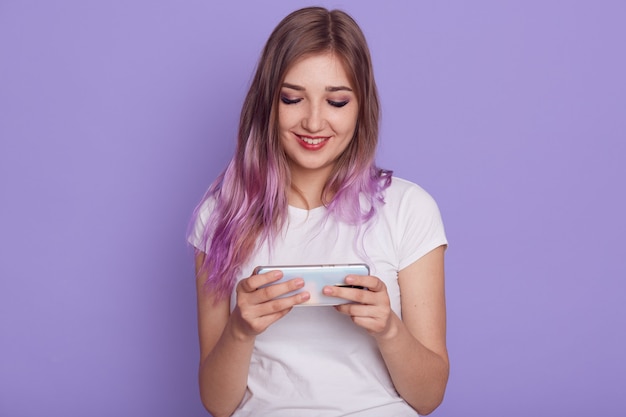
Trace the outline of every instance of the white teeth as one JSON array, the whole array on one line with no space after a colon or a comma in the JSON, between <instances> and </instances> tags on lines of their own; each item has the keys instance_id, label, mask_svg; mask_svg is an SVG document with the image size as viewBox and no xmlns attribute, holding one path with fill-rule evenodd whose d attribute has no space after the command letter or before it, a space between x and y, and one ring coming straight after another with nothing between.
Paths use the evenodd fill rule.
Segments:
<instances>
[{"instance_id":1,"label":"white teeth","mask_svg":"<svg viewBox=\"0 0 626 417\"><path fill-rule=\"evenodd\" d=\"M302 140L308 144L313 145L315 145L319 144L325 140L324 138L316 138L300 137Z\"/></svg>"}]
</instances>

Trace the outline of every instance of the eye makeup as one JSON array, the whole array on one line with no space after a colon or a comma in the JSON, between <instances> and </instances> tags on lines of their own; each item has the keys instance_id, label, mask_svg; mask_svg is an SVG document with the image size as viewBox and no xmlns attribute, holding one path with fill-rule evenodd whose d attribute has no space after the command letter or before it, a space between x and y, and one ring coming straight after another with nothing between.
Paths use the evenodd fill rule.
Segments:
<instances>
[{"instance_id":1,"label":"eye makeup","mask_svg":"<svg viewBox=\"0 0 626 417\"><path fill-rule=\"evenodd\" d=\"M331 100L327 100L327 101L331 106L339 108L343 107L349 103L349 100L337 101Z\"/></svg>"},{"instance_id":2,"label":"eye makeup","mask_svg":"<svg viewBox=\"0 0 626 417\"><path fill-rule=\"evenodd\" d=\"M281 95L281 98L280 98L283 103L288 105L291 104L295 104L301 101L303 99L299 98L295 99L291 99L283 95Z\"/></svg>"},{"instance_id":3,"label":"eye makeup","mask_svg":"<svg viewBox=\"0 0 626 417\"><path fill-rule=\"evenodd\" d=\"M292 99L284 95L281 95L280 99L282 103L289 105L298 103L302 101L302 98L298 98ZM326 100L328 104L329 104L334 107L340 108L343 107L348 104L350 100L344 100L340 101L332 100Z\"/></svg>"}]
</instances>

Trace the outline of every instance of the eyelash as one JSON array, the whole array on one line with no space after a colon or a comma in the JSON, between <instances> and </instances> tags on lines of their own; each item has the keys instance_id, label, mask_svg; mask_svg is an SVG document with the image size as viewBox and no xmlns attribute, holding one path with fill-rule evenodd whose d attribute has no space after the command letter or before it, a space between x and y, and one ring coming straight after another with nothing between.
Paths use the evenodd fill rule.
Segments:
<instances>
[{"instance_id":1,"label":"eyelash","mask_svg":"<svg viewBox=\"0 0 626 417\"><path fill-rule=\"evenodd\" d=\"M348 100L340 102L339 102L328 100L328 103L333 106L339 108L343 107L348 104L349 101Z\"/></svg>"},{"instance_id":2,"label":"eyelash","mask_svg":"<svg viewBox=\"0 0 626 417\"><path fill-rule=\"evenodd\" d=\"M283 103L288 105L293 104L299 103L302 99L290 99L286 97L282 96L281 99L281 100Z\"/></svg>"},{"instance_id":3,"label":"eyelash","mask_svg":"<svg viewBox=\"0 0 626 417\"><path fill-rule=\"evenodd\" d=\"M298 103L303 100L299 98L297 99L290 99L284 96L280 98L282 102L287 105L296 104ZM349 100L339 102L330 100L326 100L331 106L339 108L343 107L348 104Z\"/></svg>"}]
</instances>

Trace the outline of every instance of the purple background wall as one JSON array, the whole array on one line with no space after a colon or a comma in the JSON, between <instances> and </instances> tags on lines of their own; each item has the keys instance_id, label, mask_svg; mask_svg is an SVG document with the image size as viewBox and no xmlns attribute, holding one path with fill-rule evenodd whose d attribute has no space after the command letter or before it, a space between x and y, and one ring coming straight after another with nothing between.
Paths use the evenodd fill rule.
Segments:
<instances>
[{"instance_id":1,"label":"purple background wall","mask_svg":"<svg viewBox=\"0 0 626 417\"><path fill-rule=\"evenodd\" d=\"M275 24L291 10L310 3L302 1L242 2L175 1L3 1L0 11L0 415L12 417L53 416L206 416L197 396L196 371L198 355L191 253L185 244L185 231L191 210L232 152L239 108L262 44ZM447 266L451 376L447 397L435 416L622 415L626 412L626 301L625 201L626 112L625 3L620 1L480 1L435 2L321 1L325 6L345 8L360 22L370 42L384 109L380 164L426 187L440 203L451 244Z\"/></svg>"}]
</instances>

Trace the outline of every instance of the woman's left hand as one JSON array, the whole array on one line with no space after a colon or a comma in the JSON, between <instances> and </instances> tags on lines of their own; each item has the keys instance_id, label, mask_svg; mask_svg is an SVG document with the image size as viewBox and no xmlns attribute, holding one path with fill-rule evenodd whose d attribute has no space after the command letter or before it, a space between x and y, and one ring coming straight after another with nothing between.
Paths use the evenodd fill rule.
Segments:
<instances>
[{"instance_id":1,"label":"woman's left hand","mask_svg":"<svg viewBox=\"0 0 626 417\"><path fill-rule=\"evenodd\" d=\"M391 326L393 313L391 308L386 286L383 281L374 276L350 275L345 278L346 285L364 287L367 289L333 286L326 286L322 289L324 295L342 298L354 303L344 304L334 306L338 311L351 317L352 321L365 329L371 334L376 337L384 336L389 331Z\"/></svg>"}]
</instances>

